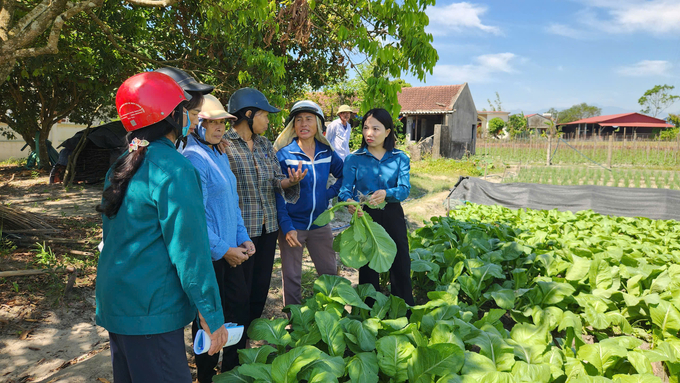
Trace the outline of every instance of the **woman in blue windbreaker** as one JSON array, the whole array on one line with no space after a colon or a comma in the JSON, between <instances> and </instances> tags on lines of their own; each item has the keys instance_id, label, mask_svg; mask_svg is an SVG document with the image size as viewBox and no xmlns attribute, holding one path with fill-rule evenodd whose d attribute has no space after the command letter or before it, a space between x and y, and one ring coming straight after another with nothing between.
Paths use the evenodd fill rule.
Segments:
<instances>
[{"instance_id":1,"label":"woman in blue windbreaker","mask_svg":"<svg viewBox=\"0 0 680 383\"><path fill-rule=\"evenodd\" d=\"M318 274L337 274L336 256L332 246L333 238L330 225L319 227L313 224L314 220L325 211L331 199L337 196L342 180L343 161L333 150L321 132L324 124L324 115L322 109L312 101L300 101L293 105L284 130L279 136L274 144L283 173L287 174L289 168L296 171L301 163L302 169L307 171L307 175L300 183L300 199L294 204L286 203L283 198L277 194L277 208L280 230L278 238L282 264L283 306L301 303L301 271L303 247L307 247ZM327 188L329 173L338 179L336 183Z\"/></svg>"},{"instance_id":2,"label":"woman in blue windbreaker","mask_svg":"<svg viewBox=\"0 0 680 383\"><path fill-rule=\"evenodd\" d=\"M361 124L363 137L361 148L345 158L343 180L339 195L340 201L359 200L360 195L370 195L371 205L377 205L387 201L385 209L373 209L366 207L365 212L369 214L374 221L382 226L394 241L397 247L397 253L390 270L391 294L403 298L408 305L414 306L410 274L411 268L406 222L400 202L406 199L410 192L410 159L405 153L395 148L396 139L394 123L390 114L385 109L375 108L366 113ZM378 291L380 278L378 273L366 266L359 269L359 284L371 283ZM354 209L349 207L350 213L354 213Z\"/></svg>"},{"instance_id":3,"label":"woman in blue windbreaker","mask_svg":"<svg viewBox=\"0 0 680 383\"><path fill-rule=\"evenodd\" d=\"M234 117L225 111L218 99L211 95L205 95L203 105L199 114L200 121L196 130L189 136L183 154L194 166L198 172L201 180L212 260L220 292L225 321L247 326L249 322L249 298L250 270L243 264L255 251L255 247L248 236L240 210L235 177L231 170L227 155L221 152L218 146L225 131L226 120ZM219 353L212 355L202 354L196 355L197 375L200 383L211 382L218 362ZM228 371L239 365L237 350L245 347L247 337L243 336L238 344L223 349L222 371ZM196 321L193 326L194 337L200 326Z\"/></svg>"}]
</instances>

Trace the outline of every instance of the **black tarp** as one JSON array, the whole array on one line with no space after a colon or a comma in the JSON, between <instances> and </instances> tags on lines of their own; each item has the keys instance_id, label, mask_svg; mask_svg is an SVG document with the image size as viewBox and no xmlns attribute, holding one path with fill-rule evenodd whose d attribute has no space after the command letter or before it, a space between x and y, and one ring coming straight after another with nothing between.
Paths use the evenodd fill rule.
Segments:
<instances>
[{"instance_id":1,"label":"black tarp","mask_svg":"<svg viewBox=\"0 0 680 383\"><path fill-rule=\"evenodd\" d=\"M667 219L680 220L680 191L664 189L646 188L625 188L587 185L579 186L567 186L521 183L493 183L475 178L461 177L448 196L449 207L464 201L486 205L501 205L512 209L527 208L542 210L557 209L561 211L573 211L592 210L603 215L634 217L645 217L653 219Z\"/></svg>"},{"instance_id":2,"label":"black tarp","mask_svg":"<svg viewBox=\"0 0 680 383\"><path fill-rule=\"evenodd\" d=\"M127 133L120 121L115 121L93 128L88 134L87 139L99 148L106 149L114 149L121 148L126 146L126 141L125 137ZM68 139L63 142L58 146L71 150L75 149L85 130L81 130Z\"/></svg>"}]
</instances>

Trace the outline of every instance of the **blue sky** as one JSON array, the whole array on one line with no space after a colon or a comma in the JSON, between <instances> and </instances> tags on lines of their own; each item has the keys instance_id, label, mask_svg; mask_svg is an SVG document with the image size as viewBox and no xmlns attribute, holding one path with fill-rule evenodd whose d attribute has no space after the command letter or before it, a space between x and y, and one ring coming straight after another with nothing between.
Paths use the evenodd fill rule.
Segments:
<instances>
[{"instance_id":1,"label":"blue sky","mask_svg":"<svg viewBox=\"0 0 680 383\"><path fill-rule=\"evenodd\" d=\"M404 77L412 86L458 84L468 82L478 109L488 108L487 99L494 99L498 90L505 111L543 112L550 107L561 109L583 102L603 107L603 114L640 110L637 99L648 89L657 84L675 85L675 94L680 94L680 0L549 0L543 1L519 0L515 1L477 1L465 2L439 1L427 10L430 21L428 32L432 33L440 59L432 74L422 83L412 77ZM680 113L680 101L665 112Z\"/></svg>"}]
</instances>

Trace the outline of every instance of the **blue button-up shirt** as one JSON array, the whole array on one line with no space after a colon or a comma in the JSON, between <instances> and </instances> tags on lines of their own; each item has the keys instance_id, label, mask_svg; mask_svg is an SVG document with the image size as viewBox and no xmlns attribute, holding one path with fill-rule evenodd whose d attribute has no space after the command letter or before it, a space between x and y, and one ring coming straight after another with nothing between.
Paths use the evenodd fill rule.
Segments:
<instances>
[{"instance_id":1,"label":"blue button-up shirt","mask_svg":"<svg viewBox=\"0 0 680 383\"><path fill-rule=\"evenodd\" d=\"M386 202L400 202L406 199L410 193L410 159L405 153L397 149L386 152L380 161L365 148L361 148L348 156L345 160L343 171L343 182L338 197L340 201L346 201L349 197L356 200L359 193L366 195L379 190L386 190Z\"/></svg>"}]
</instances>

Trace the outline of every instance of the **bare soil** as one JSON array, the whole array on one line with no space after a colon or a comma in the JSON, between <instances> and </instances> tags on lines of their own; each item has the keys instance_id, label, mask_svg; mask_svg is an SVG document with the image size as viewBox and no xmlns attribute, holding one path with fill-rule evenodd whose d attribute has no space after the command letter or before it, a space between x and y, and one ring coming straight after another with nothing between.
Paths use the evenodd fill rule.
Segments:
<instances>
[{"instance_id":1,"label":"bare soil","mask_svg":"<svg viewBox=\"0 0 680 383\"><path fill-rule=\"evenodd\" d=\"M101 199L102 185L76 185L65 190L61 184L49 185L47 172L37 172L10 165L0 165L0 204L34 213L41 220L59 230L58 234L42 235L38 237L26 237L14 244L4 241L0 242L0 271L35 269L75 265L78 270L74 287L65 295L66 274L56 273L33 276L0 278L0 381L11 383L28 382L59 383L101 382L105 383L113 381L107 331L94 324L96 264L97 246L101 238L101 219L94 209ZM421 227L424 219L447 213L442 203L448 192L436 192L403 203L410 229ZM267 318L285 317L282 307L280 258L277 251L269 295L263 316ZM311 288L316 276L311 260L307 255L303 261L303 293L311 297ZM356 285L358 281L358 272L339 263L338 273ZM331 227L342 229L349 221L349 214L340 212ZM190 367L194 367L191 349L190 328L186 328L185 337ZM56 243L44 242L44 248L53 251L53 259L36 244L51 238L72 243ZM451 179L451 187L456 180Z\"/></svg>"}]
</instances>

